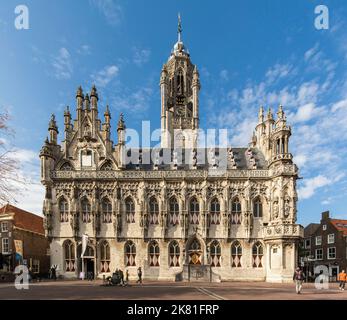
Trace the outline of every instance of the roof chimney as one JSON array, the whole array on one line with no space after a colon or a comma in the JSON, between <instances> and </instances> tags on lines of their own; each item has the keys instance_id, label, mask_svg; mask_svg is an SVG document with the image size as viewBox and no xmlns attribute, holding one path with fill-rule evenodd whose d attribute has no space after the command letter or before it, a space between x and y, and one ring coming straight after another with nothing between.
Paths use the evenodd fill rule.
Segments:
<instances>
[{"instance_id":1,"label":"roof chimney","mask_svg":"<svg viewBox=\"0 0 347 320\"><path fill-rule=\"evenodd\" d=\"M322 220L328 220L329 218L329 211L324 211L326 212L322 212Z\"/></svg>"}]
</instances>

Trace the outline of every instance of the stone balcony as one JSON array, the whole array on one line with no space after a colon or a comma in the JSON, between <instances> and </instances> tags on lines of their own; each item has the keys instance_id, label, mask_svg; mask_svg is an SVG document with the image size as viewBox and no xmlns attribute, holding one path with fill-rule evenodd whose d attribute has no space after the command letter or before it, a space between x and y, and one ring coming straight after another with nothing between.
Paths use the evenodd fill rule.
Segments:
<instances>
[{"instance_id":1,"label":"stone balcony","mask_svg":"<svg viewBox=\"0 0 347 320\"><path fill-rule=\"evenodd\" d=\"M263 233L264 231L264 240L278 239L285 238L303 238L304 234L304 230L303 226L296 224L280 224L278 225L273 225L265 227Z\"/></svg>"}]
</instances>

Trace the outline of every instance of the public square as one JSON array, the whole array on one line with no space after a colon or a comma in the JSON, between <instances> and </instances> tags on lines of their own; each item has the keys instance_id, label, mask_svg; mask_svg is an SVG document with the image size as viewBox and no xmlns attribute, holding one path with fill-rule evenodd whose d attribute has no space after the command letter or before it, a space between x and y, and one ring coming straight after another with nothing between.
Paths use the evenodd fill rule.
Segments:
<instances>
[{"instance_id":1,"label":"public square","mask_svg":"<svg viewBox=\"0 0 347 320\"><path fill-rule=\"evenodd\" d=\"M338 291L338 283L331 283L328 290L317 290L312 283L304 283L302 293L299 295L295 293L295 288L294 284L279 284L260 282L233 282L211 283L193 282L195 283L148 282L138 285L133 283L126 287L113 286L109 287L102 286L102 281L99 280L91 282L85 281L58 281L54 282L47 282L31 283L28 290L17 290L13 283L0 284L0 299L41 300L83 300L87 299L94 300L204 300L342 300L347 299L347 292Z\"/></svg>"}]
</instances>

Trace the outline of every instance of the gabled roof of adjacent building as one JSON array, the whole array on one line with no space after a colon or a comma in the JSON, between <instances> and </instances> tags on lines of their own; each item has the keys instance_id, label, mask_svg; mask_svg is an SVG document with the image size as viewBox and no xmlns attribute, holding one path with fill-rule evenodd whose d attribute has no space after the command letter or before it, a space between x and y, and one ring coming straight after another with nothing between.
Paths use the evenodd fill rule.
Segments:
<instances>
[{"instance_id":1,"label":"gabled roof of adjacent building","mask_svg":"<svg viewBox=\"0 0 347 320\"><path fill-rule=\"evenodd\" d=\"M12 205L8 204L4 205L1 209L0 207L0 217L2 216L1 215L5 215L12 214L13 216L14 226L18 228L23 229L27 231L38 233L43 235L45 234L43 224L43 218L37 215L21 209Z\"/></svg>"},{"instance_id":2,"label":"gabled roof of adjacent building","mask_svg":"<svg viewBox=\"0 0 347 320\"><path fill-rule=\"evenodd\" d=\"M304 232L304 238L309 237L316 232L320 225L320 224L315 223L311 223L305 227Z\"/></svg>"}]
</instances>

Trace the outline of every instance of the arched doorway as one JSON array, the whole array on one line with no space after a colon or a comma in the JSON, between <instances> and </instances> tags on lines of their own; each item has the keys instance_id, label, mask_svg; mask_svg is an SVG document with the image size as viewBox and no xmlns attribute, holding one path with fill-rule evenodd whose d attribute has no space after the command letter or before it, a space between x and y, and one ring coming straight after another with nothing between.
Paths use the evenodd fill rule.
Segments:
<instances>
[{"instance_id":1,"label":"arched doorway","mask_svg":"<svg viewBox=\"0 0 347 320\"><path fill-rule=\"evenodd\" d=\"M196 238L194 236L187 244L187 263L190 265L202 265L203 261L203 251L201 242Z\"/></svg>"},{"instance_id":2,"label":"arched doorway","mask_svg":"<svg viewBox=\"0 0 347 320\"><path fill-rule=\"evenodd\" d=\"M94 279L96 275L95 253L95 249L90 245L88 245L83 256L83 259L81 257L82 247L81 243L77 248L78 264L78 271L79 275L84 270L85 275L85 279L87 279L88 275ZM82 267L82 262L83 260L84 267L83 269Z\"/></svg>"}]
</instances>

